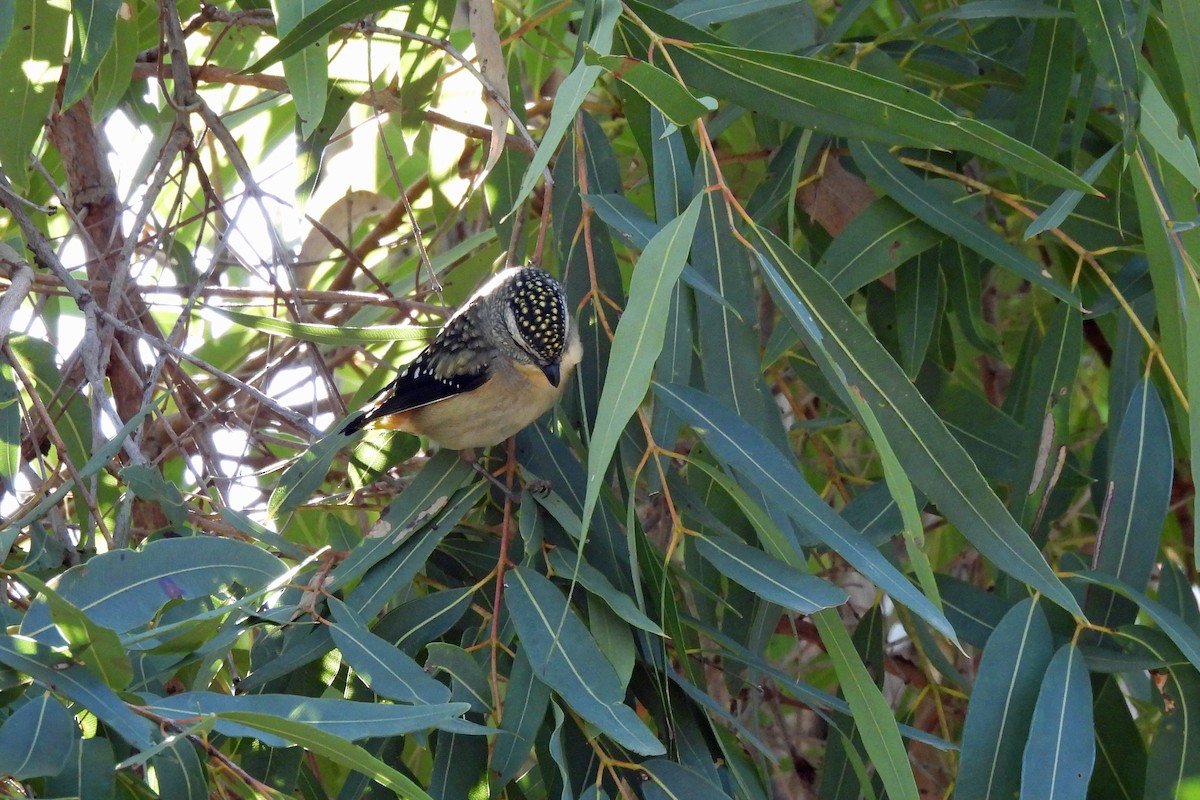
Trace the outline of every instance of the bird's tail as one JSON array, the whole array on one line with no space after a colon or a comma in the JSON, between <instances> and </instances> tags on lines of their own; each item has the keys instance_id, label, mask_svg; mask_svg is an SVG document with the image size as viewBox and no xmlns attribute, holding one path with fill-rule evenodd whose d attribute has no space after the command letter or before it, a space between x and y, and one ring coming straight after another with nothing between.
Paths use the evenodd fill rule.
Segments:
<instances>
[{"instance_id":1,"label":"bird's tail","mask_svg":"<svg viewBox=\"0 0 1200 800\"><path fill-rule=\"evenodd\" d=\"M360 412L352 418L341 428L340 433L347 436L353 435L363 429L368 421L368 416L367 412Z\"/></svg>"}]
</instances>

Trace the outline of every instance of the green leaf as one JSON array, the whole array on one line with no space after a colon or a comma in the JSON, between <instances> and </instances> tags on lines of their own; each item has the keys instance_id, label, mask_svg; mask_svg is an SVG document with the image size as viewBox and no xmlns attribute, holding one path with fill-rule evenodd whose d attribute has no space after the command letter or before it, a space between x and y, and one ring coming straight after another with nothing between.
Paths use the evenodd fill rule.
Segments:
<instances>
[{"instance_id":1,"label":"green leaf","mask_svg":"<svg viewBox=\"0 0 1200 800\"><path fill-rule=\"evenodd\" d=\"M17 390L13 377L12 368L5 355L0 355L0 497L13 489L12 482L20 467L21 453L20 435L21 415ZM7 547L0 547L0 561L7 553Z\"/></svg>"},{"instance_id":2,"label":"green leaf","mask_svg":"<svg viewBox=\"0 0 1200 800\"><path fill-rule=\"evenodd\" d=\"M322 36L308 43L297 52L283 58L283 70L295 106L301 140L307 140L322 120L327 96L328 84L328 36ZM273 7L275 14L278 34L283 39L297 28L304 19L317 16L329 0L274 0Z\"/></svg>"},{"instance_id":3,"label":"green leaf","mask_svg":"<svg viewBox=\"0 0 1200 800\"><path fill-rule=\"evenodd\" d=\"M792 463L759 432L708 396L688 387L656 385L655 394L685 420L703 439L716 456L745 477L743 483L754 487L776 502L800 529L827 545L886 592L897 602L905 605L954 642L954 630L935 605L923 595L885 558L819 497ZM784 552L774 552L775 557L788 558ZM799 551L793 541L793 553Z\"/></svg>"},{"instance_id":4,"label":"green leaf","mask_svg":"<svg viewBox=\"0 0 1200 800\"><path fill-rule=\"evenodd\" d=\"M472 711L479 714L487 714L491 708L491 697L488 679L481 667L479 656L469 653L461 647L444 642L432 642L427 647L427 657L425 669L432 673L442 671L452 678L452 700L468 703Z\"/></svg>"},{"instance_id":5,"label":"green leaf","mask_svg":"<svg viewBox=\"0 0 1200 800\"><path fill-rule=\"evenodd\" d=\"M510 735L496 737L493 755L489 766L498 776L497 781L499 785L507 784L523 766L526 758L534 747L537 734L545 720L550 698L550 688L536 678L523 648L517 651L509 674L500 724L501 729Z\"/></svg>"},{"instance_id":6,"label":"green leaf","mask_svg":"<svg viewBox=\"0 0 1200 800\"><path fill-rule=\"evenodd\" d=\"M903 522L902 533L910 565L916 574L924 595L941 611L942 605L939 591L931 565L925 551L924 529L913 488L873 412L859 391L852 387L849 394L862 421L879 452L889 493L895 500L900 510Z\"/></svg>"},{"instance_id":7,"label":"green leaf","mask_svg":"<svg viewBox=\"0 0 1200 800\"><path fill-rule=\"evenodd\" d=\"M121 470L121 477L139 499L159 503L171 524L181 528L187 520L187 507L177 486L164 478L161 472L147 465L131 464Z\"/></svg>"},{"instance_id":8,"label":"green leaf","mask_svg":"<svg viewBox=\"0 0 1200 800\"><path fill-rule=\"evenodd\" d=\"M536 675L560 696L577 713L618 744L642 755L661 755L666 750L633 711L623 703L624 692L615 672L583 624L570 608L561 592L545 577L524 567L516 567L508 571L504 599L523 648Z\"/></svg>"},{"instance_id":9,"label":"green leaf","mask_svg":"<svg viewBox=\"0 0 1200 800\"><path fill-rule=\"evenodd\" d=\"M913 774L892 710L871 677L855 649L840 617L832 609L814 613L813 618L836 672L841 690L852 710L856 728L862 738L863 744L889 797L895 800L916 800L920 797Z\"/></svg>"},{"instance_id":10,"label":"green leaf","mask_svg":"<svg viewBox=\"0 0 1200 800\"><path fill-rule=\"evenodd\" d=\"M1170 501L1174 456L1166 412L1153 384L1146 378L1134 390L1115 436L1108 473L1107 490L1101 493L1105 503L1098 532L1094 565L1097 571L1107 573L1138 589L1144 588L1153 570ZM1136 616L1135 605L1110 591L1094 589L1089 592L1086 608L1090 620L1101 627L1114 628L1133 622Z\"/></svg>"},{"instance_id":11,"label":"green leaf","mask_svg":"<svg viewBox=\"0 0 1200 800\"><path fill-rule=\"evenodd\" d=\"M231 711L290 720L308 729L349 742L374 737L400 736L420 731L427 731L459 719L469 708L464 702L414 706L354 701L337 698L319 698L282 694L231 695L199 691L152 699L147 705L152 710L170 719L182 720L201 715L217 714L219 718L214 729L231 737L255 736L271 747L284 747L293 742L287 734L252 725L258 733L224 715ZM476 726L481 733L487 729Z\"/></svg>"},{"instance_id":12,"label":"green leaf","mask_svg":"<svg viewBox=\"0 0 1200 800\"><path fill-rule=\"evenodd\" d=\"M674 289L687 258L701 209L701 196L697 196L683 214L666 224L647 245L635 266L630 286L629 299L613 338L609 366L589 447L587 487L581 520L585 531L589 525L604 477L623 431L645 396L655 364L662 351L669 305Z\"/></svg>"},{"instance_id":13,"label":"green leaf","mask_svg":"<svg viewBox=\"0 0 1200 800\"><path fill-rule=\"evenodd\" d=\"M33 640L22 636L0 635L0 663L18 672L29 676L42 685L87 710L130 745L138 749L148 749L153 745L152 733L154 729L149 721L134 714L118 696L97 675L86 668L75 664L64 656Z\"/></svg>"},{"instance_id":14,"label":"green leaf","mask_svg":"<svg viewBox=\"0 0 1200 800\"><path fill-rule=\"evenodd\" d=\"M1005 240L987 226L948 203L883 148L858 142L851 142L851 149L855 162L868 179L885 190L890 197L926 223L1022 278L1040 286L1070 305L1079 306L1078 298L1048 275L1041 266L1017 251Z\"/></svg>"},{"instance_id":15,"label":"green leaf","mask_svg":"<svg viewBox=\"0 0 1200 800\"><path fill-rule=\"evenodd\" d=\"M26 187L27 163L38 139L50 110L64 59L69 14L63 2L29 2L22 0L17 2L7 46L0 56L0 99L5 110L5 135L0 137L0 164L9 180L19 190Z\"/></svg>"},{"instance_id":16,"label":"green leaf","mask_svg":"<svg viewBox=\"0 0 1200 800\"><path fill-rule=\"evenodd\" d=\"M616 78L632 88L676 126L683 127L705 114L715 110L715 100L707 104L692 95L687 88L665 72L649 63L629 56L601 55L585 43L585 64L599 66L611 73Z\"/></svg>"},{"instance_id":17,"label":"green leaf","mask_svg":"<svg viewBox=\"0 0 1200 800\"><path fill-rule=\"evenodd\" d=\"M843 297L895 269L915 256L934 247L945 238L945 234L929 226L889 197L882 197L857 214L823 253L816 267ZM978 200L978 196L960 193L954 203Z\"/></svg>"},{"instance_id":18,"label":"green leaf","mask_svg":"<svg viewBox=\"0 0 1200 800\"><path fill-rule=\"evenodd\" d=\"M44 791L48 797L76 797L80 800L112 800L116 797L115 789L116 765L112 743L109 739L96 736L78 741L65 768L55 776L46 778Z\"/></svg>"},{"instance_id":19,"label":"green leaf","mask_svg":"<svg viewBox=\"0 0 1200 800\"><path fill-rule=\"evenodd\" d=\"M74 38L62 102L63 109L68 108L82 98L113 41L118 15L124 0L73 0L71 4L73 23L72 30Z\"/></svg>"},{"instance_id":20,"label":"green leaf","mask_svg":"<svg viewBox=\"0 0 1200 800\"><path fill-rule=\"evenodd\" d=\"M698 538L694 544L700 554L725 575L766 600L802 614L810 614L817 610L837 606L847 601L848 597L843 590L815 576L801 571L761 551L729 538L719 537Z\"/></svg>"},{"instance_id":21,"label":"green leaf","mask_svg":"<svg viewBox=\"0 0 1200 800\"><path fill-rule=\"evenodd\" d=\"M18 780L57 775L63 770L80 738L80 732L71 713L52 695L45 693L18 708L0 727L0 773Z\"/></svg>"},{"instance_id":22,"label":"green leaf","mask_svg":"<svg viewBox=\"0 0 1200 800\"><path fill-rule=\"evenodd\" d=\"M340 424L302 453L284 472L268 500L267 509L267 519L275 519L292 511L312 498L322 484L334 458L351 442L352 437L342 434Z\"/></svg>"},{"instance_id":23,"label":"green leaf","mask_svg":"<svg viewBox=\"0 0 1200 800\"><path fill-rule=\"evenodd\" d=\"M1058 228L1084 197L1084 193L1074 190L1066 190L1037 217L1025 231L1024 238L1028 239L1046 230ZM1093 162L1083 174L1083 178L1089 182L1095 182L1119 148L1115 145Z\"/></svg>"},{"instance_id":24,"label":"green leaf","mask_svg":"<svg viewBox=\"0 0 1200 800\"><path fill-rule=\"evenodd\" d=\"M283 738L290 743L298 745L311 752L328 757L336 763L372 776L376 782L396 792L399 797L414 800L432 800L429 796L416 784L397 770L371 755L365 749L342 738L296 721L265 714L236 710L218 712L217 717Z\"/></svg>"},{"instance_id":25,"label":"green leaf","mask_svg":"<svg viewBox=\"0 0 1200 800\"><path fill-rule=\"evenodd\" d=\"M1088 786L1095 760L1095 740L1091 733L1093 729L1092 695L1088 672L1078 649L1071 643L1060 648L1050 661L1043 678L1030 725L1029 737L1026 743L1021 771L1021 800L1087 800Z\"/></svg>"},{"instance_id":26,"label":"green leaf","mask_svg":"<svg viewBox=\"0 0 1200 800\"><path fill-rule=\"evenodd\" d=\"M148 767L153 770L159 796L182 800L206 800L210 797L206 769L198 754L197 749L188 738L176 737L157 752L147 762Z\"/></svg>"},{"instance_id":27,"label":"green leaf","mask_svg":"<svg viewBox=\"0 0 1200 800\"><path fill-rule=\"evenodd\" d=\"M637 606L632 598L615 588L609 580L597 569L585 561L568 556L563 548L559 547L550 551L548 561L555 573L577 582L591 593L602 599L608 607L625 621L636 627L659 636L664 636L662 629Z\"/></svg>"},{"instance_id":28,"label":"green leaf","mask_svg":"<svg viewBox=\"0 0 1200 800\"><path fill-rule=\"evenodd\" d=\"M110 115L127 91L132 81L133 69L138 53L138 31L139 13L146 14L137 3L125 3L121 7L121 12L117 16L112 42L97 68L92 91L92 119L105 119Z\"/></svg>"},{"instance_id":29,"label":"green leaf","mask_svg":"<svg viewBox=\"0 0 1200 800\"><path fill-rule=\"evenodd\" d=\"M1038 693L1052 655L1052 638L1043 613L1035 600L1027 598L1010 609L986 643L971 697L963 730L956 795L981 800L1007 800L1017 796L1021 786L1021 764L1031 718L1038 704Z\"/></svg>"},{"instance_id":30,"label":"green leaf","mask_svg":"<svg viewBox=\"0 0 1200 800\"><path fill-rule=\"evenodd\" d=\"M1196 142L1180 133L1181 128L1178 120L1150 75L1145 74L1141 82L1141 92L1142 114L1138 130L1155 153L1171 165L1196 189L1200 190L1200 164L1197 160Z\"/></svg>"},{"instance_id":31,"label":"green leaf","mask_svg":"<svg viewBox=\"0 0 1200 800\"><path fill-rule=\"evenodd\" d=\"M926 147L936 141L939 147L967 150L1044 182L1090 192L1091 187L1049 157L975 119L960 117L932 98L903 85L844 65L808 57L757 51L708 43L712 37L643 3L631 0L630 7L657 32L692 42L685 48L669 42L664 46L690 88L726 98L782 120L835 135L884 143Z\"/></svg>"},{"instance_id":32,"label":"green leaf","mask_svg":"<svg viewBox=\"0 0 1200 800\"><path fill-rule=\"evenodd\" d=\"M577 112L592 89L595 82L603 70L599 67L579 62L561 83L556 93L550 117L537 150L526 171L512 206L513 211L519 208L542 177L543 173L559 145L574 122ZM616 0L597 0L596 23L587 44L598 53L607 54L612 48L613 30L621 13L621 4Z\"/></svg>"},{"instance_id":33,"label":"green leaf","mask_svg":"<svg viewBox=\"0 0 1200 800\"><path fill-rule=\"evenodd\" d=\"M1107 588L1135 602L1140 608L1162 631L1168 635L1173 643L1195 668L1200 671L1200 632L1194 630L1177 614L1159 603L1152 600L1123 581L1103 573L1092 571L1070 573L1072 577L1099 586Z\"/></svg>"},{"instance_id":34,"label":"green leaf","mask_svg":"<svg viewBox=\"0 0 1200 800\"><path fill-rule=\"evenodd\" d=\"M302 18L261 58L244 71L251 74L261 72L267 67L299 52L306 47L317 42L335 30L338 26L377 14L377 13L409 4L408 0L340 0L336 2L327 2Z\"/></svg>"},{"instance_id":35,"label":"green leaf","mask_svg":"<svg viewBox=\"0 0 1200 800\"><path fill-rule=\"evenodd\" d=\"M234 309L211 305L204 308L219 314L244 327L262 332L320 344L341 345L358 345L394 341L425 341L434 333L434 329L405 324L362 327L327 325L312 323L301 323L242 312Z\"/></svg>"},{"instance_id":36,"label":"green leaf","mask_svg":"<svg viewBox=\"0 0 1200 800\"><path fill-rule=\"evenodd\" d=\"M646 773L647 782L643 786L643 796L648 800L697 800L701 798L708 800L729 800L729 795L721 788L696 771L686 766L661 758L647 759L638 766Z\"/></svg>"},{"instance_id":37,"label":"green leaf","mask_svg":"<svg viewBox=\"0 0 1200 800\"><path fill-rule=\"evenodd\" d=\"M118 550L91 557L88 562L65 571L53 586L60 596L78 608L97 624L124 633L150 621L164 604L176 600L229 595L235 585L250 589L263 589L285 573L287 565L260 548L237 540L203 536L154 540L138 551ZM22 623L22 634L42 640L50 629L50 609L46 603L35 600Z\"/></svg>"},{"instance_id":38,"label":"green leaf","mask_svg":"<svg viewBox=\"0 0 1200 800\"><path fill-rule=\"evenodd\" d=\"M831 355L819 364L828 379L837 386L857 386L874 411L892 447L914 484L938 506L938 511L961 530L964 536L999 568L1035 587L1072 613L1083 613L1072 595L1055 576L1036 547L988 485L969 456L904 375L900 368L825 280L787 246L767 232L757 232L765 257L759 259L763 274L784 313L812 351L823 349Z\"/></svg>"},{"instance_id":39,"label":"green leaf","mask_svg":"<svg viewBox=\"0 0 1200 800\"><path fill-rule=\"evenodd\" d=\"M1166 29L1171 41L1176 63L1181 74L1183 86L1191 88L1183 99L1187 107L1192 135L1200 137L1200 96L1196 92L1195 87L1200 86L1200 20L1195 13L1194 5L1188 0L1163 0L1162 6Z\"/></svg>"},{"instance_id":40,"label":"green leaf","mask_svg":"<svg viewBox=\"0 0 1200 800\"><path fill-rule=\"evenodd\" d=\"M671 14L690 24L700 26L726 22L763 11L791 5L791 0L740 0L734 3L727 0L684 0L670 9Z\"/></svg>"},{"instance_id":41,"label":"green leaf","mask_svg":"<svg viewBox=\"0 0 1200 800\"><path fill-rule=\"evenodd\" d=\"M1109 91L1122 127L1126 151L1132 150L1134 128L1138 121L1137 74L1137 57L1141 42L1133 39L1141 33L1136 26L1133 9L1123 0L1075 0L1073 6L1079 27L1091 58Z\"/></svg>"},{"instance_id":42,"label":"green leaf","mask_svg":"<svg viewBox=\"0 0 1200 800\"><path fill-rule=\"evenodd\" d=\"M336 598L330 597L328 602L336 623L329 629L333 640L347 663L375 693L399 702L437 704L448 702L451 694L446 686L433 678L409 656L367 629L350 609Z\"/></svg>"},{"instance_id":43,"label":"green leaf","mask_svg":"<svg viewBox=\"0 0 1200 800\"><path fill-rule=\"evenodd\" d=\"M133 678L132 666L128 655L115 631L97 624L75 606L34 576L26 572L21 575L20 580L32 588L49 604L50 612L56 628L70 646L72 656L101 677L108 686L117 691L125 689Z\"/></svg>"}]
</instances>

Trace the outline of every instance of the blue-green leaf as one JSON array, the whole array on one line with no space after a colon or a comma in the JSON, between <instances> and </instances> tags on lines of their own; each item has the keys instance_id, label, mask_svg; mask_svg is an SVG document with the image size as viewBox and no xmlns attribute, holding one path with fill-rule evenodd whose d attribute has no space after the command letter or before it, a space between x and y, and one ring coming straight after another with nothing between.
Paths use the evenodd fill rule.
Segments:
<instances>
[{"instance_id":1,"label":"blue-green leaf","mask_svg":"<svg viewBox=\"0 0 1200 800\"><path fill-rule=\"evenodd\" d=\"M632 709L623 704L624 692L616 673L562 594L547 578L525 567L516 567L508 572L504 598L522 646L535 674L562 697L572 709L622 746L642 755L661 755L667 751Z\"/></svg>"},{"instance_id":2,"label":"blue-green leaf","mask_svg":"<svg viewBox=\"0 0 1200 800\"><path fill-rule=\"evenodd\" d=\"M823 608L830 608L844 603L849 598L843 590L813 575L802 572L760 550L748 546L731 538L710 537L697 539L695 545L698 551L722 573L764 599L799 613L808 614Z\"/></svg>"},{"instance_id":3,"label":"blue-green leaf","mask_svg":"<svg viewBox=\"0 0 1200 800\"><path fill-rule=\"evenodd\" d=\"M1083 613L1072 595L1057 578L1027 534L1018 525L979 472L978 468L864 324L855 316L829 284L814 269L772 234L756 230L762 251L759 265L785 316L813 353L829 352L819 363L828 381L847 390L855 385L872 407L895 452L913 482L964 535L967 539L997 566L1039 590L1072 613Z\"/></svg>"},{"instance_id":4,"label":"blue-green leaf","mask_svg":"<svg viewBox=\"0 0 1200 800\"><path fill-rule=\"evenodd\" d=\"M683 214L666 224L646 247L634 268L629 294L630 299L618 325L612 343L609 371L604 384L588 454L587 490L581 519L584 529L588 528L604 477L623 430L645 396L655 363L662 351L670 302L678 278L687 259L702 204L702 196L697 196Z\"/></svg>"},{"instance_id":5,"label":"blue-green leaf","mask_svg":"<svg viewBox=\"0 0 1200 800\"><path fill-rule=\"evenodd\" d=\"M1089 782L1095 761L1095 738L1093 734L1092 695L1088 672L1081 653L1073 644L1067 643L1055 654L1048 665L1037 699L1024 752L1021 774L1021 800L1087 800Z\"/></svg>"},{"instance_id":6,"label":"blue-green leaf","mask_svg":"<svg viewBox=\"0 0 1200 800\"><path fill-rule=\"evenodd\" d=\"M1014 606L1005 616L988 641L983 654L964 725L956 795L975 800L1009 800L1019 795L1021 764L1031 717L1038 703L1038 692L1052 655L1052 638L1044 614L1034 600L1026 599Z\"/></svg>"}]
</instances>

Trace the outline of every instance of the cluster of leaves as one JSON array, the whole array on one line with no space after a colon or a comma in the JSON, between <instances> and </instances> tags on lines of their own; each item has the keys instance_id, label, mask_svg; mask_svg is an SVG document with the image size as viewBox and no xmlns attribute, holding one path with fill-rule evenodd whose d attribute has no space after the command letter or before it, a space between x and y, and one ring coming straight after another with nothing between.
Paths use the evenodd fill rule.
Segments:
<instances>
[{"instance_id":1,"label":"cluster of leaves","mask_svg":"<svg viewBox=\"0 0 1200 800\"><path fill-rule=\"evenodd\" d=\"M594 0L512 3L442 0L0 0L0 194L4 296L0 300L0 622L0 793L51 797L763 797L1162 798L1194 791L1200 768L1200 635L1191 467L1200 439L1188 409L1200 400L1199 33L1189 0L754 0ZM540 263L560 276L576 309L586 354L559 409L484 459L491 483L451 451L429 456L411 436L372 433L350 450L335 421L379 390L434 326L503 258Z\"/></svg>"}]
</instances>

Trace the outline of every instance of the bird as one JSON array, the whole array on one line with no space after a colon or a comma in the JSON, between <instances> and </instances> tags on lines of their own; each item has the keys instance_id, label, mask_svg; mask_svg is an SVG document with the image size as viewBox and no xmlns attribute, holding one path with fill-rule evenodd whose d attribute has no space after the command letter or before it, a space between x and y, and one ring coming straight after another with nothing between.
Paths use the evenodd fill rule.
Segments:
<instances>
[{"instance_id":1,"label":"bird","mask_svg":"<svg viewBox=\"0 0 1200 800\"><path fill-rule=\"evenodd\" d=\"M433 340L379 393L373 405L358 413L340 431L349 436L367 427L399 430L422 436L443 448L466 451L499 444L530 424L557 403L582 355L582 346L562 286L548 273L531 265L502 269L479 287L469 300L449 318Z\"/></svg>"}]
</instances>

